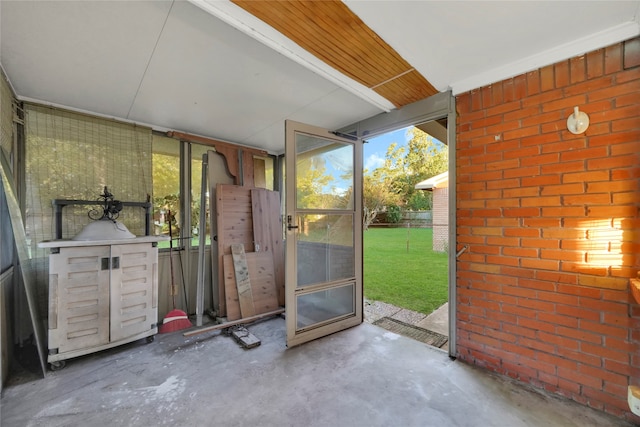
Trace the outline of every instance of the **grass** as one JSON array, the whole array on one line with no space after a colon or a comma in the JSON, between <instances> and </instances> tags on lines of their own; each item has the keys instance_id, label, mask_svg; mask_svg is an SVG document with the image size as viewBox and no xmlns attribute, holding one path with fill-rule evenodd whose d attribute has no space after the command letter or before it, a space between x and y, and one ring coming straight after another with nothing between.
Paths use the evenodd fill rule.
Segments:
<instances>
[{"instance_id":1,"label":"grass","mask_svg":"<svg viewBox=\"0 0 640 427\"><path fill-rule=\"evenodd\" d=\"M430 313L448 300L448 254L432 251L432 229L422 228L372 228L364 232L364 294L367 299L384 302L426 314Z\"/></svg>"}]
</instances>

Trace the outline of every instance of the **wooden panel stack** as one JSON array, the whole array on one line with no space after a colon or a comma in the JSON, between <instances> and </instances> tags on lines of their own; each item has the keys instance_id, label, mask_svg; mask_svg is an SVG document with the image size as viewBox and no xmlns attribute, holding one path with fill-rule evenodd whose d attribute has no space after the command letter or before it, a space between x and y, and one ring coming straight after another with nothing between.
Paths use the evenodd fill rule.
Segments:
<instances>
[{"instance_id":1,"label":"wooden panel stack","mask_svg":"<svg viewBox=\"0 0 640 427\"><path fill-rule=\"evenodd\" d=\"M261 314L277 309L279 305L284 305L284 246L282 236L282 222L280 212L280 200L279 193L263 189L220 184L216 188L217 202L219 273L219 286L220 316L225 316L230 320ZM232 254L232 245L242 245L248 270L248 278L240 277L238 282ZM245 310L241 310L238 285L241 286L243 296L251 295L251 301L243 300Z\"/></svg>"}]
</instances>

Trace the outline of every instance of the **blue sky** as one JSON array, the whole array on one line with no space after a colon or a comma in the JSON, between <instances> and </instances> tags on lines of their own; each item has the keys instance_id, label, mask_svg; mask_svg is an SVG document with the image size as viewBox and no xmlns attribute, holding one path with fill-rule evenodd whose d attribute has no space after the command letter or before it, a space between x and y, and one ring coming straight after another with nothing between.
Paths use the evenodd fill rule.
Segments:
<instances>
[{"instance_id":1,"label":"blue sky","mask_svg":"<svg viewBox=\"0 0 640 427\"><path fill-rule=\"evenodd\" d=\"M403 128L371 139L367 139L368 143L364 144L363 159L363 165L364 169L371 171L383 165L384 163L386 151L390 144L395 142L400 146L407 145L406 135L408 128Z\"/></svg>"}]
</instances>

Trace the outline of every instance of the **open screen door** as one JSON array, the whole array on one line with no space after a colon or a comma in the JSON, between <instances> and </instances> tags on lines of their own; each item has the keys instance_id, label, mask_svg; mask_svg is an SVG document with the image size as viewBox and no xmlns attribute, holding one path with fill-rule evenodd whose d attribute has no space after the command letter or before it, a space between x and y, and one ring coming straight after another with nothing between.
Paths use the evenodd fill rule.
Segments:
<instances>
[{"instance_id":1,"label":"open screen door","mask_svg":"<svg viewBox=\"0 0 640 427\"><path fill-rule=\"evenodd\" d=\"M287 120L286 125L286 268L286 312L287 346L291 347L362 323L363 294L362 289L362 225L361 216L362 146L355 141L339 137L325 130Z\"/></svg>"}]
</instances>

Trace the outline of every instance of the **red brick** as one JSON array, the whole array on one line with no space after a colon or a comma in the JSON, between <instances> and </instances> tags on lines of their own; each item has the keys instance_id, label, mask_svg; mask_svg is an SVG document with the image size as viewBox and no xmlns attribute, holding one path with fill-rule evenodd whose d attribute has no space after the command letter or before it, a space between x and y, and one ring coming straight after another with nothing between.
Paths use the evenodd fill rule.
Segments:
<instances>
[{"instance_id":1,"label":"red brick","mask_svg":"<svg viewBox=\"0 0 640 427\"><path fill-rule=\"evenodd\" d=\"M595 171L582 172L574 173L568 173L563 175L562 182L565 183L577 183L601 181L609 180L610 171L606 170L603 171L597 170Z\"/></svg>"},{"instance_id":2,"label":"red brick","mask_svg":"<svg viewBox=\"0 0 640 427\"><path fill-rule=\"evenodd\" d=\"M592 322L581 320L580 322L580 326L582 330L593 332L610 337L616 337L621 339L625 339L628 335L629 328L611 326L597 322Z\"/></svg>"},{"instance_id":3,"label":"red brick","mask_svg":"<svg viewBox=\"0 0 640 427\"><path fill-rule=\"evenodd\" d=\"M599 49L599 50L587 53L587 76L588 80L592 80L603 75L604 67L604 53L603 49Z\"/></svg>"},{"instance_id":4,"label":"red brick","mask_svg":"<svg viewBox=\"0 0 640 427\"><path fill-rule=\"evenodd\" d=\"M606 145L611 145L615 144L622 143L635 139L640 139L640 132L636 131L629 131L625 132L612 133L601 136L594 136L589 139L589 146ZM622 115L622 118L626 118L626 115ZM638 114L640 117L640 112Z\"/></svg>"},{"instance_id":5,"label":"red brick","mask_svg":"<svg viewBox=\"0 0 640 427\"><path fill-rule=\"evenodd\" d=\"M540 237L540 230L531 228L523 228L520 227L516 228L504 228L503 232L505 237Z\"/></svg>"},{"instance_id":6,"label":"red brick","mask_svg":"<svg viewBox=\"0 0 640 427\"><path fill-rule=\"evenodd\" d=\"M562 207L542 207L542 216L549 217L585 217L585 207L568 207L564 206Z\"/></svg>"},{"instance_id":7,"label":"red brick","mask_svg":"<svg viewBox=\"0 0 640 427\"><path fill-rule=\"evenodd\" d=\"M576 276L575 274L568 274L557 272L540 271L536 273L536 278L540 280L573 284L577 283Z\"/></svg>"},{"instance_id":8,"label":"red brick","mask_svg":"<svg viewBox=\"0 0 640 427\"><path fill-rule=\"evenodd\" d=\"M508 246L512 246L516 247L519 246L519 240L518 238L508 237L497 237L491 236L486 238L486 243L489 245Z\"/></svg>"},{"instance_id":9,"label":"red brick","mask_svg":"<svg viewBox=\"0 0 640 427\"><path fill-rule=\"evenodd\" d=\"M531 114L523 115L522 120L522 126L530 126L536 124L552 124L553 128L552 131L561 129L559 128L561 127L557 125L558 121L566 120L566 119L561 111L554 111L545 113ZM545 133L550 132L543 128L542 132ZM526 110L533 110L533 107Z\"/></svg>"},{"instance_id":10,"label":"red brick","mask_svg":"<svg viewBox=\"0 0 640 427\"><path fill-rule=\"evenodd\" d=\"M578 320L574 318L545 312L546 313L539 313L538 318L539 320L550 323L570 327L578 327ZM573 347L568 344L569 341L573 342L575 341L575 350L578 347L577 342L578 341L562 338L568 341L563 344L564 347ZM548 340L544 340L548 342L553 342Z\"/></svg>"},{"instance_id":11,"label":"red brick","mask_svg":"<svg viewBox=\"0 0 640 427\"><path fill-rule=\"evenodd\" d=\"M516 227L520 226L520 218L504 218L500 217L498 218L486 218L486 225L494 227Z\"/></svg>"},{"instance_id":12,"label":"red brick","mask_svg":"<svg viewBox=\"0 0 640 427\"><path fill-rule=\"evenodd\" d=\"M560 293L554 291L555 286L552 286L549 292L544 292L542 291L538 293L538 297L542 300L563 304L576 306L579 304L579 300L577 296L564 294ZM573 318L576 320L576 327L577 325L577 319Z\"/></svg>"},{"instance_id":13,"label":"red brick","mask_svg":"<svg viewBox=\"0 0 640 427\"><path fill-rule=\"evenodd\" d=\"M568 85L570 82L569 61L562 61L555 64L554 65L555 88L560 88Z\"/></svg>"},{"instance_id":14,"label":"red brick","mask_svg":"<svg viewBox=\"0 0 640 427\"><path fill-rule=\"evenodd\" d=\"M502 267L500 269L500 273L501 273L507 276L520 277L526 277L530 278L534 276L534 272L527 268Z\"/></svg>"},{"instance_id":15,"label":"red brick","mask_svg":"<svg viewBox=\"0 0 640 427\"><path fill-rule=\"evenodd\" d=\"M540 260L525 258L521 259L521 266L531 268L537 269L556 270L560 267L558 261L548 260Z\"/></svg>"},{"instance_id":16,"label":"red brick","mask_svg":"<svg viewBox=\"0 0 640 427\"><path fill-rule=\"evenodd\" d=\"M582 384L587 387L583 387L582 393L588 398L590 398L590 405L594 402L602 402L606 405L610 405L627 413L629 409L626 401L626 397L614 396L608 393L600 391L603 386L597 387L591 384L586 384L584 381Z\"/></svg>"},{"instance_id":17,"label":"red brick","mask_svg":"<svg viewBox=\"0 0 640 427\"><path fill-rule=\"evenodd\" d=\"M638 212L639 208L635 206L587 206L587 215L590 217L634 217L638 216Z\"/></svg>"},{"instance_id":18,"label":"red brick","mask_svg":"<svg viewBox=\"0 0 640 427\"><path fill-rule=\"evenodd\" d=\"M549 353L554 353L554 346L540 341L536 339L530 339L523 337L519 337L517 343L520 345L544 352Z\"/></svg>"},{"instance_id":19,"label":"red brick","mask_svg":"<svg viewBox=\"0 0 640 427\"><path fill-rule=\"evenodd\" d=\"M557 355L566 358L566 359L575 361L579 363L597 367L602 367L602 359L597 356L588 354L578 351L564 347L557 347Z\"/></svg>"},{"instance_id":20,"label":"red brick","mask_svg":"<svg viewBox=\"0 0 640 427\"><path fill-rule=\"evenodd\" d=\"M601 89L596 91L591 91L589 94L589 98L590 102L598 100L608 100L615 97L619 96L623 96L630 93L638 93L640 90L640 81L634 80L629 82L623 83L618 83ZM598 121L598 116L594 122L594 123ZM605 115L609 111L604 111ZM590 118L591 121L591 115Z\"/></svg>"},{"instance_id":21,"label":"red brick","mask_svg":"<svg viewBox=\"0 0 640 427\"><path fill-rule=\"evenodd\" d=\"M606 48L604 57L605 61L605 74L615 73L622 69L622 44L616 44Z\"/></svg>"},{"instance_id":22,"label":"red brick","mask_svg":"<svg viewBox=\"0 0 640 427\"><path fill-rule=\"evenodd\" d=\"M607 193L596 194L588 193L590 194L574 195L567 195L562 197L563 205L568 206L574 205L597 204L605 204L609 205L611 202L611 195Z\"/></svg>"},{"instance_id":23,"label":"red brick","mask_svg":"<svg viewBox=\"0 0 640 427\"><path fill-rule=\"evenodd\" d=\"M473 156L472 161L473 164L477 164L484 163L482 164L492 163L497 161L502 160L502 153L500 152L496 152L498 153L493 153L478 155Z\"/></svg>"},{"instance_id":24,"label":"red brick","mask_svg":"<svg viewBox=\"0 0 640 427\"><path fill-rule=\"evenodd\" d=\"M608 156L608 147L598 146L598 147L576 150L572 150L564 152L560 154L560 161L564 162L567 161L571 161L589 159L604 157Z\"/></svg>"},{"instance_id":25,"label":"red brick","mask_svg":"<svg viewBox=\"0 0 640 427\"><path fill-rule=\"evenodd\" d=\"M541 91L546 91L554 89L555 87L554 68L552 64L548 66L544 67L539 70L539 74L538 81ZM528 75L528 79L530 78Z\"/></svg>"},{"instance_id":26,"label":"red brick","mask_svg":"<svg viewBox=\"0 0 640 427\"><path fill-rule=\"evenodd\" d=\"M559 196L551 196L549 197L523 198L520 203L522 207L538 206L542 207L549 206L556 206L561 204L561 200Z\"/></svg>"},{"instance_id":27,"label":"red brick","mask_svg":"<svg viewBox=\"0 0 640 427\"><path fill-rule=\"evenodd\" d=\"M617 144L611 147L611 155L614 156L629 154L632 154L637 161L634 166L640 166L640 141L631 141L633 142L623 143ZM640 119L636 117L636 127L640 127Z\"/></svg>"},{"instance_id":28,"label":"red brick","mask_svg":"<svg viewBox=\"0 0 640 427\"><path fill-rule=\"evenodd\" d=\"M523 120L529 117L534 117L540 114L540 105L534 105L526 108L519 108L513 111L505 113L502 118L506 121Z\"/></svg>"},{"instance_id":29,"label":"red brick","mask_svg":"<svg viewBox=\"0 0 640 427\"><path fill-rule=\"evenodd\" d=\"M562 178L558 175L537 175L539 176L527 177L522 178L522 187L535 186L544 186L543 188L547 186L551 186L556 184L560 184Z\"/></svg>"},{"instance_id":30,"label":"red brick","mask_svg":"<svg viewBox=\"0 0 640 427\"><path fill-rule=\"evenodd\" d=\"M572 84L583 82L587 77L587 73L586 69L587 65L586 60L586 56L578 56L570 59L570 80Z\"/></svg>"},{"instance_id":31,"label":"red brick","mask_svg":"<svg viewBox=\"0 0 640 427\"><path fill-rule=\"evenodd\" d=\"M538 196L540 190L536 187L519 187L521 188L505 189L503 191L503 197L527 197Z\"/></svg>"},{"instance_id":32,"label":"red brick","mask_svg":"<svg viewBox=\"0 0 640 427\"><path fill-rule=\"evenodd\" d=\"M603 182L591 182L586 184L586 191L590 193L615 192L635 191L639 188L640 184L637 179L630 179L628 180L605 181Z\"/></svg>"},{"instance_id":33,"label":"red brick","mask_svg":"<svg viewBox=\"0 0 640 427\"><path fill-rule=\"evenodd\" d=\"M611 122L611 132L615 133L633 130L638 128L638 117L634 118L630 118L617 120ZM626 144L629 145L636 146L636 152L638 149L637 147L638 143L636 142ZM625 145L623 144L618 144L612 148L616 147L619 145ZM612 151L612 154L617 154Z\"/></svg>"},{"instance_id":34,"label":"red brick","mask_svg":"<svg viewBox=\"0 0 640 427\"><path fill-rule=\"evenodd\" d=\"M584 252L576 251L572 251L549 249L542 249L540 255L541 258L546 259L557 260L562 261L579 262L585 259Z\"/></svg>"},{"instance_id":35,"label":"red brick","mask_svg":"<svg viewBox=\"0 0 640 427\"><path fill-rule=\"evenodd\" d=\"M495 189L512 188L516 188L520 186L520 180L517 178L513 178L511 179L503 179L495 181L490 181L486 182L486 188L490 190Z\"/></svg>"},{"instance_id":36,"label":"red brick","mask_svg":"<svg viewBox=\"0 0 640 427\"><path fill-rule=\"evenodd\" d=\"M559 248L560 245L559 241L545 238L544 239L522 239L521 244L522 247L541 248Z\"/></svg>"},{"instance_id":37,"label":"red brick","mask_svg":"<svg viewBox=\"0 0 640 427\"><path fill-rule=\"evenodd\" d=\"M519 265L519 258L503 256L487 255L486 260L487 263L492 264L502 265L517 266Z\"/></svg>"},{"instance_id":38,"label":"red brick","mask_svg":"<svg viewBox=\"0 0 640 427\"><path fill-rule=\"evenodd\" d=\"M559 161L559 153L555 153L545 154L533 156L529 156L524 152L525 157L522 158L522 166L534 165L555 164Z\"/></svg>"},{"instance_id":39,"label":"red brick","mask_svg":"<svg viewBox=\"0 0 640 427\"><path fill-rule=\"evenodd\" d=\"M520 177L535 176L539 175L540 166L529 166L527 167L521 167L513 169L508 169L503 171L503 178L509 178Z\"/></svg>"},{"instance_id":40,"label":"red brick","mask_svg":"<svg viewBox=\"0 0 640 427\"><path fill-rule=\"evenodd\" d=\"M541 151L544 155L544 153L558 152L563 152L570 149L578 149L586 147L585 140L581 139L574 139L572 140L563 140L558 142L554 142L545 144L541 147ZM559 136L556 140L560 140Z\"/></svg>"},{"instance_id":41,"label":"red brick","mask_svg":"<svg viewBox=\"0 0 640 427\"><path fill-rule=\"evenodd\" d=\"M524 167L528 164L524 162L532 158L536 158L539 154L539 147L533 146L529 146L531 147L520 148L512 150L503 151L503 156L505 160L510 159L519 159Z\"/></svg>"},{"instance_id":42,"label":"red brick","mask_svg":"<svg viewBox=\"0 0 640 427\"><path fill-rule=\"evenodd\" d=\"M585 190L585 185L581 182L577 182L572 184L554 185L547 185L543 186L540 190L540 194L544 196L551 195L583 194Z\"/></svg>"},{"instance_id":43,"label":"red brick","mask_svg":"<svg viewBox=\"0 0 640 427\"><path fill-rule=\"evenodd\" d=\"M587 161L587 169L590 171L602 169L607 169L620 168L631 167L636 166L640 164L640 156L636 154L632 155L625 155L591 160Z\"/></svg>"},{"instance_id":44,"label":"red brick","mask_svg":"<svg viewBox=\"0 0 640 427\"><path fill-rule=\"evenodd\" d=\"M524 208L509 208L503 209L502 214L506 217L520 217L518 218L527 217L535 217L540 216L540 209L532 207L528 207Z\"/></svg>"},{"instance_id":45,"label":"red brick","mask_svg":"<svg viewBox=\"0 0 640 427\"><path fill-rule=\"evenodd\" d=\"M579 373L573 369L562 368L558 368L558 375L563 378L577 383L582 385L600 389L603 384L601 379L594 377L587 376Z\"/></svg>"}]
</instances>

